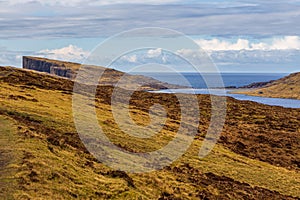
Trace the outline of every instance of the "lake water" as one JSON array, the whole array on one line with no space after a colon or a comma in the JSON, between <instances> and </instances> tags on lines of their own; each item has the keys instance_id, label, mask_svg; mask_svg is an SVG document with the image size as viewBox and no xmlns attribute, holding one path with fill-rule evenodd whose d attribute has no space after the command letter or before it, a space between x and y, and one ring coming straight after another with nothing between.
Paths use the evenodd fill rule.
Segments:
<instances>
[{"instance_id":1,"label":"lake water","mask_svg":"<svg viewBox=\"0 0 300 200\"><path fill-rule=\"evenodd\" d=\"M271 98L260 97L244 95L242 94L233 94L229 93L233 90L227 90L213 89L207 90L209 89L171 89L169 90L165 90L153 91L156 93L175 93L196 94L207 94L223 96L227 96L235 98L235 99L245 101L245 100L250 101L261 103L266 105L279 106L285 107L288 108L300 108L300 100L291 99Z\"/></svg>"},{"instance_id":2,"label":"lake water","mask_svg":"<svg viewBox=\"0 0 300 200\"><path fill-rule=\"evenodd\" d=\"M233 94L229 93L233 90L226 90L212 89L208 90L205 81L201 75L194 73L182 73L181 75L187 80L194 89L186 89L164 90L156 91L154 92L167 93L184 93L207 94L227 96L232 97L238 100L245 100L252 101L268 105L276 106L280 106L290 108L300 108L300 100L289 99L273 98L258 97L245 95L241 94ZM252 74L244 73L225 73L221 74L225 87L233 86L238 87L244 86L256 82L261 82L280 79L288 74L277 74L279 73L271 74L258 74L250 73ZM149 76L159 80L173 84L185 85L178 81L178 74L170 73L144 73L143 75ZM213 80L215 78L215 74L205 74L205 78Z\"/></svg>"}]
</instances>

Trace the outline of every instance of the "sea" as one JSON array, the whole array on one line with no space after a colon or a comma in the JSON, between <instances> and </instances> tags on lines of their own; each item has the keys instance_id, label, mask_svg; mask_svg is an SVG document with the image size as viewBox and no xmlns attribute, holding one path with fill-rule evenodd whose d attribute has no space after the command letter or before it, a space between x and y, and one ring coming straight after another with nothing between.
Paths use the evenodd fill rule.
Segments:
<instances>
[{"instance_id":1,"label":"sea","mask_svg":"<svg viewBox=\"0 0 300 200\"><path fill-rule=\"evenodd\" d=\"M188 86L187 83L194 88L201 89L207 88L207 83L206 85L205 79L213 83L216 78L221 77L225 87L239 87L243 86L248 85L255 82L264 82L279 79L289 74L279 73L223 73L219 74L205 73L202 74L196 73L183 72L179 73L166 73L150 72L146 72L141 75L143 75L154 78L158 80L172 84L182 85L184 86ZM184 79L185 77L186 81L179 81Z\"/></svg>"},{"instance_id":2,"label":"sea","mask_svg":"<svg viewBox=\"0 0 300 200\"><path fill-rule=\"evenodd\" d=\"M186 86L190 86L195 89L183 89L161 90L155 92L162 93L181 93L206 94L227 96L232 97L238 100L245 101L251 101L267 105L275 106L279 106L287 108L300 108L300 100L290 99L275 98L271 98L251 96L240 94L236 94L230 93L235 89L226 89L224 94L224 91L217 88L210 88L209 90L205 81L205 80L209 80L210 83L215 81L216 82L220 82L220 79L216 77L221 77L222 83L224 87L228 87L232 88L245 86L257 82L265 82L282 78L289 74L281 73L223 73L218 76L214 74L208 74L186 73L160 73L149 72L140 74L168 83ZM219 87L219 84L215 85Z\"/></svg>"}]
</instances>

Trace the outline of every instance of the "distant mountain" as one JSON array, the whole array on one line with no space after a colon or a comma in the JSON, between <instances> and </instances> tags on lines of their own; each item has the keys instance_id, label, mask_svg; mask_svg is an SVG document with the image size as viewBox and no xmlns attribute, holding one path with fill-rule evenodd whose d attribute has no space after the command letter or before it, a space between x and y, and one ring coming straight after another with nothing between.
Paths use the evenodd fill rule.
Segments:
<instances>
[{"instance_id":1,"label":"distant mountain","mask_svg":"<svg viewBox=\"0 0 300 200\"><path fill-rule=\"evenodd\" d=\"M256 84L256 83L249 85L249 87L244 87L247 88L254 88L256 89L245 91L240 91L235 93L241 93L249 95L258 96L268 97L279 98L283 98L300 99L300 73L298 72L299 73L294 73L282 78L277 80L264 83L260 83Z\"/></svg>"},{"instance_id":2,"label":"distant mountain","mask_svg":"<svg viewBox=\"0 0 300 200\"><path fill-rule=\"evenodd\" d=\"M183 88L183 86L175 85L162 82L152 78L140 75L132 75L116 70L99 66L95 66L89 65L86 80L88 80L90 76L94 76L96 70L103 72L103 74L99 82L100 85L116 85L122 77L122 86L130 90L133 84L141 85L140 90L149 90L166 89ZM82 65L78 63L68 62L49 59L44 58L24 56L23 59L23 68L37 71L41 72L45 72L50 74L60 76L73 80L77 77L78 71Z\"/></svg>"}]
</instances>

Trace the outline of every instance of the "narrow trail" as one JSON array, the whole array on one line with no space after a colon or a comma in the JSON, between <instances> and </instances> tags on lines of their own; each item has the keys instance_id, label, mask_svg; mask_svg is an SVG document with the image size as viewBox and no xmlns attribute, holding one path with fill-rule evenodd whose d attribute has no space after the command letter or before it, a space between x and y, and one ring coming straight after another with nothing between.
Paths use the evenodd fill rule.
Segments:
<instances>
[{"instance_id":1,"label":"narrow trail","mask_svg":"<svg viewBox=\"0 0 300 200\"><path fill-rule=\"evenodd\" d=\"M16 157L14 153L14 149L16 136L16 129L15 129L13 121L6 117L0 115L0 170L0 199L12 199L13 197L13 192L16 186L16 182L14 178L15 174L15 170L12 166L16 161Z\"/></svg>"}]
</instances>

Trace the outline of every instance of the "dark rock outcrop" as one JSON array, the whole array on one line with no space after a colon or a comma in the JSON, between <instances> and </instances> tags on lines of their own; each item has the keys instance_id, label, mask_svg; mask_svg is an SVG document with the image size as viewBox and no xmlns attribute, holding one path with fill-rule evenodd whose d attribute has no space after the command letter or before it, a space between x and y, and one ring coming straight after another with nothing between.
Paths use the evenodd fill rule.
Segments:
<instances>
[{"instance_id":1,"label":"dark rock outcrop","mask_svg":"<svg viewBox=\"0 0 300 200\"><path fill-rule=\"evenodd\" d=\"M97 66L86 65L84 68L84 73L79 74L85 78L83 79L87 81L86 84L88 84L89 80L97 74L100 74L97 72L101 71L102 74L98 84L105 85L111 85L115 86L122 78L122 84L118 84L118 86L127 89L131 90L136 85L140 86L139 90L155 90L180 88L184 88L184 86L170 84L163 82L157 80L152 78L140 75L132 75L113 69ZM67 62L63 61L53 60L44 58L24 56L23 59L23 68L37 71L44 72L73 80L77 77L78 71L82 65L78 63Z\"/></svg>"},{"instance_id":2,"label":"dark rock outcrop","mask_svg":"<svg viewBox=\"0 0 300 200\"><path fill-rule=\"evenodd\" d=\"M54 62L51 60L40 58L23 56L23 68L25 69L29 69L42 72L46 72L51 74L60 76L72 79L74 79L76 75L76 71L75 71L77 67L75 65L73 70L72 67L67 67L63 62L59 62L59 61ZM73 63L67 63L69 64L77 65L79 64Z\"/></svg>"},{"instance_id":3,"label":"dark rock outcrop","mask_svg":"<svg viewBox=\"0 0 300 200\"><path fill-rule=\"evenodd\" d=\"M270 80L272 81L262 82L258 82L252 83L248 85L240 87L238 88L246 88L250 89L255 88L259 88L267 86L267 85L272 83L276 80Z\"/></svg>"}]
</instances>

